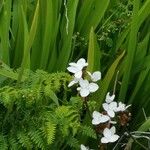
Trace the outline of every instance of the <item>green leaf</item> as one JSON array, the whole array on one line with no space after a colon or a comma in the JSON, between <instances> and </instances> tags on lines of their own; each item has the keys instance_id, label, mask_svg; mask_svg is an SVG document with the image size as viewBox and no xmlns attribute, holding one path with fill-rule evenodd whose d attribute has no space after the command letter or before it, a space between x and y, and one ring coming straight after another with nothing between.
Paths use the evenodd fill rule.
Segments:
<instances>
[{"instance_id":1,"label":"green leaf","mask_svg":"<svg viewBox=\"0 0 150 150\"><path fill-rule=\"evenodd\" d=\"M2 62L0 62L1 63L0 68L0 75L2 75L2 76L16 80L17 80L18 76L18 73L15 72L11 69L9 69L11 68Z\"/></svg>"},{"instance_id":2,"label":"green leaf","mask_svg":"<svg viewBox=\"0 0 150 150\"><path fill-rule=\"evenodd\" d=\"M76 13L77 9L78 3L79 0L68 0L67 3L67 8L66 12L67 10L67 15L64 14L64 16L67 16L67 20L65 17L63 19L62 26L61 30L62 28L62 42L63 44L61 50L59 54L59 57L57 63L57 70L65 71L66 69L67 64L71 53L71 49L72 39L74 29Z\"/></svg>"},{"instance_id":3,"label":"green leaf","mask_svg":"<svg viewBox=\"0 0 150 150\"><path fill-rule=\"evenodd\" d=\"M27 41L25 46L24 55L22 62L21 68L18 76L18 82L19 84L21 80L25 69L27 67L30 54L30 50L34 40L36 32L37 24L38 17L39 5L39 1L37 1L36 9L35 12L31 27Z\"/></svg>"},{"instance_id":4,"label":"green leaf","mask_svg":"<svg viewBox=\"0 0 150 150\"><path fill-rule=\"evenodd\" d=\"M87 58L88 62L88 65L89 63L87 70L91 72L94 71L101 69L100 68L100 60L101 56L100 51L98 47L98 44L96 40L96 34L95 36L94 31L92 27L91 29L89 39L88 55L88 60Z\"/></svg>"},{"instance_id":5,"label":"green leaf","mask_svg":"<svg viewBox=\"0 0 150 150\"><path fill-rule=\"evenodd\" d=\"M10 26L11 14L11 6L12 0L5 0L5 2L1 2L2 8L4 9L1 9L0 16L0 58L7 64L11 63L10 62L9 57L9 30Z\"/></svg>"},{"instance_id":6,"label":"green leaf","mask_svg":"<svg viewBox=\"0 0 150 150\"><path fill-rule=\"evenodd\" d=\"M100 83L100 87L98 91L97 91L93 97L90 98L96 101L98 105L97 104L97 109L100 109L101 107L102 102L105 100L106 93L108 92L108 89L111 82L115 73L117 67L120 61L123 57L125 53L125 50L114 62L108 70L104 78Z\"/></svg>"},{"instance_id":7,"label":"green leaf","mask_svg":"<svg viewBox=\"0 0 150 150\"><path fill-rule=\"evenodd\" d=\"M56 128L56 124L54 124L51 122L47 122L46 125L47 141L48 144L52 144L54 140L55 136Z\"/></svg>"},{"instance_id":8,"label":"green leaf","mask_svg":"<svg viewBox=\"0 0 150 150\"><path fill-rule=\"evenodd\" d=\"M58 107L59 105L58 99L56 95L52 90L48 89L49 90L45 90L45 94L51 98ZM47 87L48 87L48 86L47 85Z\"/></svg>"},{"instance_id":9,"label":"green leaf","mask_svg":"<svg viewBox=\"0 0 150 150\"><path fill-rule=\"evenodd\" d=\"M119 94L119 98L122 102L123 101L125 100L128 87L131 71L134 58L134 57L136 50L137 35L138 31L138 24L137 26L138 20L138 15L137 15L138 13L140 1L139 0L135 0L134 2L133 19L131 23L131 28L129 37L129 41L128 45L127 54L125 62L123 80L122 79L121 89Z\"/></svg>"},{"instance_id":10,"label":"green leaf","mask_svg":"<svg viewBox=\"0 0 150 150\"><path fill-rule=\"evenodd\" d=\"M94 0L94 1L90 10L88 10L90 11L85 13L90 13L87 16L85 22L84 20L84 24L79 32L81 32L81 35L85 36L87 38L89 34L91 28L92 26L94 31L99 24L101 20L104 16L105 11L106 11L109 4L110 0ZM82 22L82 17L81 20Z\"/></svg>"}]
</instances>

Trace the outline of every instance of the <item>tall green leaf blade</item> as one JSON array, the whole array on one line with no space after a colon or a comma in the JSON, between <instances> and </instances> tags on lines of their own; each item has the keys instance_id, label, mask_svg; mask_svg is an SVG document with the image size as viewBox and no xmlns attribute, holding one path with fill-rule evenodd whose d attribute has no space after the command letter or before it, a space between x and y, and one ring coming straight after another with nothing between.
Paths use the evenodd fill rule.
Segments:
<instances>
[{"instance_id":1,"label":"tall green leaf blade","mask_svg":"<svg viewBox=\"0 0 150 150\"><path fill-rule=\"evenodd\" d=\"M94 32L93 28L91 28L89 39L88 55L88 59L87 59L88 61L88 65L89 63L87 70L91 72L94 71L101 69L100 68L100 60L101 56L100 51L98 47L97 41L96 40L96 36Z\"/></svg>"},{"instance_id":2,"label":"tall green leaf blade","mask_svg":"<svg viewBox=\"0 0 150 150\"><path fill-rule=\"evenodd\" d=\"M37 4L34 16L31 27L27 41L26 45L25 46L24 56L22 62L21 69L18 76L18 83L21 81L24 71L25 68L27 67L30 54L30 50L34 40L36 33L37 23L38 17L39 5L39 1L37 1Z\"/></svg>"},{"instance_id":3,"label":"tall green leaf blade","mask_svg":"<svg viewBox=\"0 0 150 150\"><path fill-rule=\"evenodd\" d=\"M138 18L137 16L139 8L139 4L140 4L139 0L135 0L134 3L134 10L133 19L131 24L131 28L130 32L129 41L128 47L126 60L124 72L123 78L121 86L121 89L119 95L119 99L123 101L125 100L126 95L129 82L130 76L131 71L133 62L136 49L136 43L137 39L138 27L137 22L138 24Z\"/></svg>"},{"instance_id":4,"label":"tall green leaf blade","mask_svg":"<svg viewBox=\"0 0 150 150\"><path fill-rule=\"evenodd\" d=\"M100 83L100 87L99 89L92 98L92 99L96 101L98 105L97 104L97 109L100 109L101 107L102 102L105 100L106 93L108 92L108 89L111 82L115 73L117 67L120 61L123 57L125 52L123 52L114 62L109 69L106 74L104 78Z\"/></svg>"},{"instance_id":5,"label":"tall green leaf blade","mask_svg":"<svg viewBox=\"0 0 150 150\"><path fill-rule=\"evenodd\" d=\"M139 28L145 19L150 15L150 10L149 12L150 8L150 0L146 0L146 1L140 10L139 9L138 16L138 23L137 21L138 28Z\"/></svg>"},{"instance_id":6,"label":"tall green leaf blade","mask_svg":"<svg viewBox=\"0 0 150 150\"><path fill-rule=\"evenodd\" d=\"M42 46L43 46L42 49L41 60L40 64L40 68L45 69L46 69L47 64L50 51L51 51L51 47L50 47L52 43L51 44L52 38L52 34L54 27L53 27L55 23L53 21L53 9L55 9L51 0L47 0L42 2L45 3L46 8L42 8L45 10L45 14L44 15L46 16L43 16L45 20L44 21L43 29L44 29Z\"/></svg>"},{"instance_id":7,"label":"tall green leaf blade","mask_svg":"<svg viewBox=\"0 0 150 150\"><path fill-rule=\"evenodd\" d=\"M84 0L82 3L79 13L77 18L76 25L76 29L79 33L80 32L84 24L84 23L88 17L89 13L90 15L92 5L94 1L92 0Z\"/></svg>"},{"instance_id":8,"label":"tall green leaf blade","mask_svg":"<svg viewBox=\"0 0 150 150\"><path fill-rule=\"evenodd\" d=\"M95 31L96 28L99 24L101 20L104 15L105 11L106 11L109 4L110 0L105 0L97 1L99 0L94 0L93 5L88 16L87 17L81 30L81 34L87 37L88 37L88 35L90 31L90 30L92 26Z\"/></svg>"},{"instance_id":9,"label":"tall green leaf blade","mask_svg":"<svg viewBox=\"0 0 150 150\"><path fill-rule=\"evenodd\" d=\"M67 7L66 5L67 9L66 11L67 13L67 18L64 17L63 19L62 30L62 48L59 54L59 57L57 63L57 70L62 70L62 71L66 70L66 68L71 52L72 37L74 29L75 20L77 8L78 2L78 0L73 0L75 1L70 0L68 1L67 2Z\"/></svg>"},{"instance_id":10,"label":"tall green leaf blade","mask_svg":"<svg viewBox=\"0 0 150 150\"><path fill-rule=\"evenodd\" d=\"M0 57L5 63L9 64L9 30L10 26L11 14L11 6L12 0L6 0L5 2L0 5L3 5L3 8L0 15L0 40L1 38L0 47Z\"/></svg>"}]
</instances>

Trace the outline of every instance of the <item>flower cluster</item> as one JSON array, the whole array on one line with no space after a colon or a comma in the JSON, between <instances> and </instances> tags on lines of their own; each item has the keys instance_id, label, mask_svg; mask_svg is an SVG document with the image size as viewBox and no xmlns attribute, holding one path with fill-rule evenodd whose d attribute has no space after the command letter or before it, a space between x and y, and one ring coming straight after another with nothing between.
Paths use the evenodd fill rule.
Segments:
<instances>
[{"instance_id":1,"label":"flower cluster","mask_svg":"<svg viewBox=\"0 0 150 150\"><path fill-rule=\"evenodd\" d=\"M117 122L111 120L116 117L115 116L117 113L119 118L120 112L121 114L126 111L129 106L130 108L130 105L126 106L124 103L120 102L118 103L114 101L115 97L115 95L110 95L109 91L106 96L105 103L102 104L104 110L103 113L100 113L96 111L94 111L92 117L93 117L92 122L93 125L99 126L104 124L105 123L104 129L102 129L103 137L101 139L101 143L111 143L116 141L120 138L119 137L116 133L115 135L116 131L115 126L112 126L111 128L111 124L116 124Z\"/></svg>"},{"instance_id":2,"label":"flower cluster","mask_svg":"<svg viewBox=\"0 0 150 150\"><path fill-rule=\"evenodd\" d=\"M116 142L119 138L119 135L116 134L116 129L114 125L114 123L115 125L118 121L122 127L123 126L127 124L129 120L129 114L127 110L130 105L126 106L124 103L120 102L118 102L118 103L114 101L115 97L115 94L111 95L110 96L110 92L108 92L106 96L105 101L102 105L104 110L103 112L94 111L92 115L92 123L96 128L96 132L99 134L103 135L101 139L101 143L104 144ZM69 63L69 67L66 69L70 72L73 73L73 80L69 83L68 87L70 87L76 84L78 85L77 90L78 91L79 91L81 97L86 98L89 94L94 92L98 90L99 86L94 82L96 82L101 79L101 72L97 71L93 73L90 73L90 72L86 70L86 68L88 65L89 64L85 61L86 60L82 58L78 60L77 63L71 62L73 63ZM82 144L81 145L81 150L90 150L90 149ZM116 114L119 119L119 121L114 119L117 117L116 116Z\"/></svg>"},{"instance_id":3,"label":"flower cluster","mask_svg":"<svg viewBox=\"0 0 150 150\"><path fill-rule=\"evenodd\" d=\"M77 63L71 62L73 63L69 63L69 67L66 69L70 72L74 74L74 79L69 83L68 87L70 87L74 85L74 84L78 84L79 86L78 88L77 86L77 90L79 91L81 97L87 97L89 94L94 92L98 90L99 86L94 82L96 82L101 79L101 73L98 71L97 71L93 73L91 73L85 69L88 65L88 63L84 60L86 59L82 58L78 60ZM88 75L90 77L90 81L84 78Z\"/></svg>"}]
</instances>

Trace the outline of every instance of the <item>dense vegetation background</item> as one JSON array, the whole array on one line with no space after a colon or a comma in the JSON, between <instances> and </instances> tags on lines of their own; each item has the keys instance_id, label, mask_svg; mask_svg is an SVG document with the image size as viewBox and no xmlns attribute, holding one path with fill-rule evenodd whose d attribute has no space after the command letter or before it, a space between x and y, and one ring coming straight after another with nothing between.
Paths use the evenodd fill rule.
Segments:
<instances>
[{"instance_id":1,"label":"dense vegetation background","mask_svg":"<svg viewBox=\"0 0 150 150\"><path fill-rule=\"evenodd\" d=\"M86 116L80 117L83 112L81 99L77 95L76 90L72 90L68 89L67 85L71 79L70 74L64 73L69 62L77 60L82 57L87 58L89 65L89 71L101 70L102 74L102 79L99 84L100 86L99 91L90 97L88 102L91 110L100 110L102 102L104 101L107 91L113 91L115 77L117 72L119 72L116 90L116 95L118 100L132 105L131 110L132 118L129 127L129 131L141 130L142 131L148 131L150 127L150 122L149 118L150 112L150 52L150 0L76 0L0 0L0 88L0 149L4 150L7 149L15 150L22 149L79 149L80 143L85 143L94 148L96 141L96 136ZM125 138L124 143L128 143L127 148L134 144L136 150L141 148L130 139ZM140 141L148 147L148 142L144 138Z\"/></svg>"}]
</instances>

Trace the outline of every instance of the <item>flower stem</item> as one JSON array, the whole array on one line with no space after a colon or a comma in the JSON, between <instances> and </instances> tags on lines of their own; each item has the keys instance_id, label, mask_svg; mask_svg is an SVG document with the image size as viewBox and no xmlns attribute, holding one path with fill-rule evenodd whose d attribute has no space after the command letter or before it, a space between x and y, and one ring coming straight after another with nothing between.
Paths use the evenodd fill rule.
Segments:
<instances>
[{"instance_id":1,"label":"flower stem","mask_svg":"<svg viewBox=\"0 0 150 150\"><path fill-rule=\"evenodd\" d=\"M86 109L91 121L92 121L92 116L87 102L88 101L88 97L85 97L84 100L84 105ZM95 127L94 125L93 128L96 134L97 140L98 144L99 142L99 137ZM100 147L99 143L97 147L99 148Z\"/></svg>"},{"instance_id":2,"label":"flower stem","mask_svg":"<svg viewBox=\"0 0 150 150\"><path fill-rule=\"evenodd\" d=\"M147 150L149 149L147 148L141 143L133 137L130 133L126 127L126 129L128 134L133 140L135 142L144 149Z\"/></svg>"}]
</instances>

